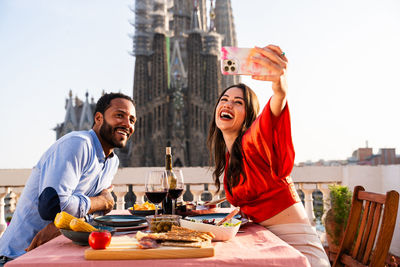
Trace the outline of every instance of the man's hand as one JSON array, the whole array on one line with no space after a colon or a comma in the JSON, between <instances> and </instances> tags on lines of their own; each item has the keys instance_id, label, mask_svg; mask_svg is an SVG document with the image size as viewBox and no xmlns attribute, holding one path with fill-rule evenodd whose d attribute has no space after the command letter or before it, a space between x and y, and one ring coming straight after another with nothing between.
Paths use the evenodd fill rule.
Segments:
<instances>
[{"instance_id":1,"label":"man's hand","mask_svg":"<svg viewBox=\"0 0 400 267\"><path fill-rule=\"evenodd\" d=\"M28 248L25 249L27 252L34 249L34 248L38 247L43 244L60 235L61 233L57 227L55 226L53 222L49 223L49 224L36 234Z\"/></svg>"},{"instance_id":2,"label":"man's hand","mask_svg":"<svg viewBox=\"0 0 400 267\"><path fill-rule=\"evenodd\" d=\"M111 193L113 190L113 186L108 187L110 188L105 189L101 192L100 196L104 197L104 202L105 206L104 213L106 214L113 210L114 204L115 204L114 199Z\"/></svg>"},{"instance_id":3,"label":"man's hand","mask_svg":"<svg viewBox=\"0 0 400 267\"><path fill-rule=\"evenodd\" d=\"M104 211L104 214L106 214L113 210L114 204L115 204L114 199L111 193L113 189L113 186L108 187L110 188L104 189L103 189L99 195L95 197L90 197L91 203L91 207L88 213L90 214L93 213L97 211Z\"/></svg>"}]
</instances>

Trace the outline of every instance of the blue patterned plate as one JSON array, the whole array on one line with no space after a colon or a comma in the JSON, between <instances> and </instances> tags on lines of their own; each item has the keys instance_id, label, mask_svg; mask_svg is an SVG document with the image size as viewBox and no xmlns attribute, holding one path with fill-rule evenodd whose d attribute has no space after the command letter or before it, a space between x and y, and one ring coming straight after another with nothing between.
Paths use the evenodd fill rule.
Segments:
<instances>
[{"instance_id":1,"label":"blue patterned plate","mask_svg":"<svg viewBox=\"0 0 400 267\"><path fill-rule=\"evenodd\" d=\"M110 226L116 227L127 226L136 226L147 221L144 217L135 216L131 215L106 215L104 216L94 218L94 221L100 224Z\"/></svg>"}]
</instances>

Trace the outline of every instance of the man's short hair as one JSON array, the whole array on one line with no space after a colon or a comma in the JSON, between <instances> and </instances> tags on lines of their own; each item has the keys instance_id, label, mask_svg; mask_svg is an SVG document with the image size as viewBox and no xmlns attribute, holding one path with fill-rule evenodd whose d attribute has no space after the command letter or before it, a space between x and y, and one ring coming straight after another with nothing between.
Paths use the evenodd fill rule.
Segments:
<instances>
[{"instance_id":1,"label":"man's short hair","mask_svg":"<svg viewBox=\"0 0 400 267\"><path fill-rule=\"evenodd\" d=\"M98 112L104 114L110 105L110 103L113 99L120 98L126 99L132 102L133 105L135 106L134 100L131 97L121 93L106 93L98 100L96 106L93 116Z\"/></svg>"},{"instance_id":2,"label":"man's short hair","mask_svg":"<svg viewBox=\"0 0 400 267\"><path fill-rule=\"evenodd\" d=\"M132 103L135 107L135 103L134 101L131 97L121 93L106 93L97 101L96 106L93 114L93 118L97 112L101 112L99 113L104 114L107 109L109 108L110 104L110 103L113 99L120 98L126 99L132 102ZM94 121L92 127L96 124L95 123Z\"/></svg>"}]
</instances>

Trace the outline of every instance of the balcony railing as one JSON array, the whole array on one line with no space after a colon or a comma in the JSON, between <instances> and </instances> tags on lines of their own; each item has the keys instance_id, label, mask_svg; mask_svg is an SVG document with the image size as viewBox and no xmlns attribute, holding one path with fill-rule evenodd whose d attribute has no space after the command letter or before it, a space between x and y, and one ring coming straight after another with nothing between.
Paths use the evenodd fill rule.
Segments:
<instances>
[{"instance_id":1,"label":"balcony railing","mask_svg":"<svg viewBox=\"0 0 400 267\"><path fill-rule=\"evenodd\" d=\"M291 175L294 181L300 195L303 196L303 202L311 223L314 224L316 215L320 217L323 212L328 210L329 201L327 201L329 197L328 184L339 183L348 186L351 190L356 185L363 185L366 190L379 193L385 193L390 190L396 190L400 193L400 165L361 166L353 165L346 166L316 166L294 167ZM145 178L149 170L160 169L164 168L123 168L118 171L113 181L114 187L114 193L116 197L116 208L120 209L133 205L133 199L141 203L144 199L144 185ZM14 210L19 197L30 174L31 169L19 169L15 170L7 169L0 169L0 235L5 230L6 226L5 218ZM205 200L211 197L220 198L220 194L216 195L212 177L212 171L208 168L195 167L191 168L182 168L187 187L183 196L184 200ZM400 220L397 220L390 251L396 255L400 255Z\"/></svg>"},{"instance_id":2,"label":"balcony railing","mask_svg":"<svg viewBox=\"0 0 400 267\"><path fill-rule=\"evenodd\" d=\"M314 210L314 205L320 206L320 211L328 211L329 195L328 185L339 182L340 181L333 181L331 182L315 182L317 183L307 182L295 183L297 189L301 197L311 224L315 225L316 216ZM126 209L136 203L143 203L145 200L144 183L136 183L134 184L114 184L113 194L116 202L114 209ZM23 189L23 186L0 186L0 237L7 227L6 220L7 216L12 216L19 198ZM191 182L186 184L186 188L181 196L178 200L199 202L202 201L209 201L213 199L219 199L223 197L225 192L221 191L217 193L213 183ZM318 192L322 193L322 199L318 200L313 198L313 194ZM226 201L218 205L220 207L230 207L229 203Z\"/></svg>"}]
</instances>

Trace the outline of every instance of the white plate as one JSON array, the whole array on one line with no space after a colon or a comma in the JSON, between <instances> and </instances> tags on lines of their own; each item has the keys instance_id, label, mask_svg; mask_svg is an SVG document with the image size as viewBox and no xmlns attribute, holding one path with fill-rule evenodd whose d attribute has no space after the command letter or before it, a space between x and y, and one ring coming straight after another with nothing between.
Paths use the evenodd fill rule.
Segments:
<instances>
[{"instance_id":1,"label":"white plate","mask_svg":"<svg viewBox=\"0 0 400 267\"><path fill-rule=\"evenodd\" d=\"M215 225L207 224L200 222L194 222L183 219L180 220L180 225L183 227L188 228L194 230L205 232L209 232L213 233L216 237L212 240L215 241L226 241L232 239L237 233L240 227L240 223L236 226L217 226ZM240 220L234 219L234 218L229 221L233 223L234 224L240 222Z\"/></svg>"}]
</instances>

